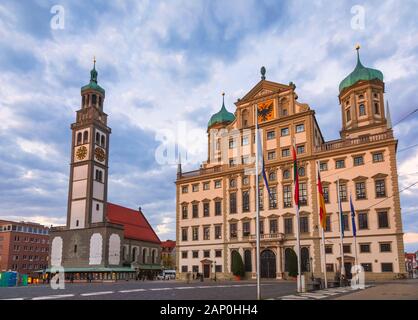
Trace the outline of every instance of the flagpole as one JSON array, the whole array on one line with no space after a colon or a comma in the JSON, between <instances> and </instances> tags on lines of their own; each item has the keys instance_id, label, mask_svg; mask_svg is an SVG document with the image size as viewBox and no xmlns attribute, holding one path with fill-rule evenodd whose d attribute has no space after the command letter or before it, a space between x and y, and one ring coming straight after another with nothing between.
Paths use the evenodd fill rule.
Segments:
<instances>
[{"instance_id":1,"label":"flagpole","mask_svg":"<svg viewBox=\"0 0 418 320\"><path fill-rule=\"evenodd\" d=\"M322 265L324 276L324 282L325 288L328 288L327 278L326 261L325 241L324 229L321 224L322 233L321 231L322 243L321 253L322 257ZM319 179L320 165L319 161L317 161L317 162L318 177ZM318 198L320 195L318 191L318 193ZM319 206L320 205L320 201L318 201ZM326 215L324 218L326 219Z\"/></svg>"},{"instance_id":2,"label":"flagpole","mask_svg":"<svg viewBox=\"0 0 418 320\"><path fill-rule=\"evenodd\" d=\"M299 204L299 200L298 198L298 203L295 203L296 211L296 242L298 270L297 285L297 292L302 292L302 284L301 263L301 259L300 238L300 223ZM293 140L293 151L295 154L295 158L296 156L296 152L295 137ZM298 186L296 183L298 177L296 176L294 178L295 193L296 193L296 189ZM294 170L294 175L298 175L298 173L297 162L293 165L296 165L296 168Z\"/></svg>"},{"instance_id":3,"label":"flagpole","mask_svg":"<svg viewBox=\"0 0 418 320\"><path fill-rule=\"evenodd\" d=\"M337 191L339 210L340 230L340 243L341 263L341 271L340 282L340 286L342 286L342 279L343 275L345 277L344 255L343 248L343 236L344 228L342 212L342 208L340 194L340 189L339 178L338 176L337 185Z\"/></svg>"},{"instance_id":4,"label":"flagpole","mask_svg":"<svg viewBox=\"0 0 418 320\"><path fill-rule=\"evenodd\" d=\"M257 300L261 300L261 281L260 276L261 278L260 271L260 223L259 200L259 146L258 117L257 110L257 106L255 104L255 121L256 127L255 125L256 133L255 131L256 143L256 168L255 172L256 180L256 196L255 194L256 202L256 267L257 289Z\"/></svg>"}]
</instances>

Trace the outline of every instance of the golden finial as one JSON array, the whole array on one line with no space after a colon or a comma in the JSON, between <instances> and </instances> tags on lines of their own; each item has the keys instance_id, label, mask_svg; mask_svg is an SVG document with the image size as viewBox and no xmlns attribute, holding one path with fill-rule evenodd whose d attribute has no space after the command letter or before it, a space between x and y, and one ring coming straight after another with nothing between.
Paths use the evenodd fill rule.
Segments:
<instances>
[{"instance_id":1,"label":"golden finial","mask_svg":"<svg viewBox=\"0 0 418 320\"><path fill-rule=\"evenodd\" d=\"M96 64L96 57L95 55L93 59L94 64L94 68Z\"/></svg>"},{"instance_id":2,"label":"golden finial","mask_svg":"<svg viewBox=\"0 0 418 320\"><path fill-rule=\"evenodd\" d=\"M356 47L355 48L357 51L360 50L361 47L360 44L356 44Z\"/></svg>"},{"instance_id":3,"label":"golden finial","mask_svg":"<svg viewBox=\"0 0 418 320\"><path fill-rule=\"evenodd\" d=\"M222 96L225 96L225 92L222 92Z\"/></svg>"}]
</instances>

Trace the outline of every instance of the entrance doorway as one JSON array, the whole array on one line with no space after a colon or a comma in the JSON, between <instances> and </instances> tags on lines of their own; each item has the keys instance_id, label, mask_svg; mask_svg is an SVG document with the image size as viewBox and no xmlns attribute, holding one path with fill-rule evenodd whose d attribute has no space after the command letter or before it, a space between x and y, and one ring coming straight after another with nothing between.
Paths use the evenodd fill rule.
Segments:
<instances>
[{"instance_id":1,"label":"entrance doorway","mask_svg":"<svg viewBox=\"0 0 418 320\"><path fill-rule=\"evenodd\" d=\"M210 278L210 265L208 264L204 264L203 266L203 270L204 278Z\"/></svg>"},{"instance_id":2,"label":"entrance doorway","mask_svg":"<svg viewBox=\"0 0 418 320\"><path fill-rule=\"evenodd\" d=\"M276 255L270 250L265 250L261 253L260 260L260 264L261 264L260 268L261 278L276 278Z\"/></svg>"},{"instance_id":3,"label":"entrance doorway","mask_svg":"<svg viewBox=\"0 0 418 320\"><path fill-rule=\"evenodd\" d=\"M352 280L352 274L351 272L352 264L351 262L348 262L344 263L345 272L346 276L346 279L350 280L351 278Z\"/></svg>"}]
</instances>

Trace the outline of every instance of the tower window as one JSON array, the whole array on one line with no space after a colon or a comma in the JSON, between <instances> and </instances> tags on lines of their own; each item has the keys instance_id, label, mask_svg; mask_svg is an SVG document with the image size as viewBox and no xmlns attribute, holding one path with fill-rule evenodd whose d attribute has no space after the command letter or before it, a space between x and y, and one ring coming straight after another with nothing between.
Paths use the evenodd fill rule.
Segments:
<instances>
[{"instance_id":1,"label":"tower window","mask_svg":"<svg viewBox=\"0 0 418 320\"><path fill-rule=\"evenodd\" d=\"M105 137L103 134L101 137L101 146L104 147L105 145Z\"/></svg>"},{"instance_id":2,"label":"tower window","mask_svg":"<svg viewBox=\"0 0 418 320\"><path fill-rule=\"evenodd\" d=\"M79 220L76 220L76 227L80 226L79 225Z\"/></svg>"},{"instance_id":3,"label":"tower window","mask_svg":"<svg viewBox=\"0 0 418 320\"><path fill-rule=\"evenodd\" d=\"M74 253L77 253L78 246L76 245L74 245Z\"/></svg>"},{"instance_id":4,"label":"tower window","mask_svg":"<svg viewBox=\"0 0 418 320\"><path fill-rule=\"evenodd\" d=\"M377 103L374 104L375 108L375 114L379 115L380 113L379 104Z\"/></svg>"},{"instance_id":5,"label":"tower window","mask_svg":"<svg viewBox=\"0 0 418 320\"><path fill-rule=\"evenodd\" d=\"M96 144L99 144L100 142L100 136L99 132L96 132Z\"/></svg>"},{"instance_id":6,"label":"tower window","mask_svg":"<svg viewBox=\"0 0 418 320\"><path fill-rule=\"evenodd\" d=\"M83 143L87 143L88 141L88 131L84 131L83 138Z\"/></svg>"},{"instance_id":7,"label":"tower window","mask_svg":"<svg viewBox=\"0 0 418 320\"><path fill-rule=\"evenodd\" d=\"M103 98L99 97L99 107L102 108L102 99Z\"/></svg>"},{"instance_id":8,"label":"tower window","mask_svg":"<svg viewBox=\"0 0 418 320\"><path fill-rule=\"evenodd\" d=\"M82 140L82 134L80 131L77 135L77 145L81 144Z\"/></svg>"},{"instance_id":9,"label":"tower window","mask_svg":"<svg viewBox=\"0 0 418 320\"><path fill-rule=\"evenodd\" d=\"M99 211L100 209L100 205L98 204L96 204L96 211Z\"/></svg>"},{"instance_id":10,"label":"tower window","mask_svg":"<svg viewBox=\"0 0 418 320\"><path fill-rule=\"evenodd\" d=\"M92 104L95 105L96 105L97 101L97 95L93 94L92 97Z\"/></svg>"},{"instance_id":11,"label":"tower window","mask_svg":"<svg viewBox=\"0 0 418 320\"><path fill-rule=\"evenodd\" d=\"M359 115L361 116L365 116L366 114L365 106L364 104L360 104L359 107Z\"/></svg>"},{"instance_id":12,"label":"tower window","mask_svg":"<svg viewBox=\"0 0 418 320\"><path fill-rule=\"evenodd\" d=\"M96 170L96 175L95 180L99 182L102 182L103 178L103 172L100 170Z\"/></svg>"},{"instance_id":13,"label":"tower window","mask_svg":"<svg viewBox=\"0 0 418 320\"><path fill-rule=\"evenodd\" d=\"M82 98L82 107L85 107L86 98L84 95Z\"/></svg>"},{"instance_id":14,"label":"tower window","mask_svg":"<svg viewBox=\"0 0 418 320\"><path fill-rule=\"evenodd\" d=\"M350 109L349 107L346 111L346 121L349 122L351 121L351 114Z\"/></svg>"}]
</instances>

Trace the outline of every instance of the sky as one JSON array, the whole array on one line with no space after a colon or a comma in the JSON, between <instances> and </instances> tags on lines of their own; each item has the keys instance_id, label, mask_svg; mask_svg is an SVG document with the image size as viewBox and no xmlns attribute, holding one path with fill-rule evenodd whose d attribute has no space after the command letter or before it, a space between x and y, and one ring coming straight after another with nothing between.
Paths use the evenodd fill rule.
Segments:
<instances>
[{"instance_id":1,"label":"sky","mask_svg":"<svg viewBox=\"0 0 418 320\"><path fill-rule=\"evenodd\" d=\"M97 59L100 85L106 89L105 109L112 132L110 143L109 201L132 208L141 208L162 240L175 238L175 195L176 163L169 158L176 143L184 156L184 171L196 169L207 156L206 126L211 115L220 109L223 90L228 111L235 111L234 102L245 95L260 79L260 66L266 66L268 80L286 84L294 81L300 102L307 103L314 109L326 141L339 138L341 116L338 101L338 84L356 67L355 44L361 43L362 64L381 70L385 76L386 94L394 125L418 107L418 3L414 1L383 1L239 0L217 1L179 0L161 1L37 0L25 1L1 0L0 5L0 218L33 221L50 225L65 224L70 156L70 126L81 103L80 88L88 83L94 55ZM394 127L399 144L398 165L400 188L404 188L418 181L418 147L406 148L418 144L418 117L416 113ZM401 193L401 198L406 250L418 251L418 185Z\"/></svg>"}]
</instances>

